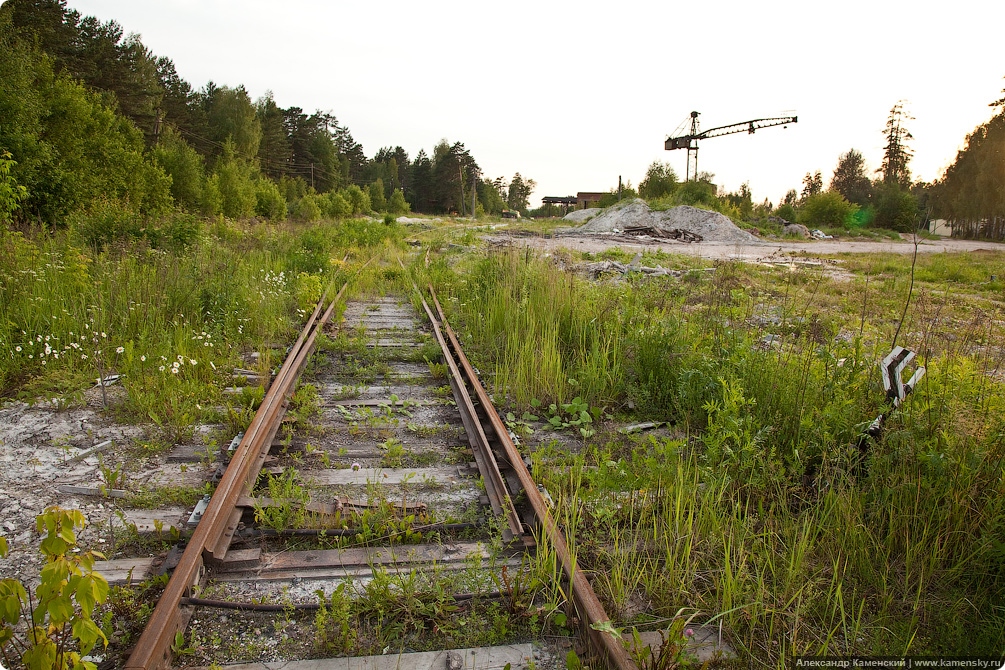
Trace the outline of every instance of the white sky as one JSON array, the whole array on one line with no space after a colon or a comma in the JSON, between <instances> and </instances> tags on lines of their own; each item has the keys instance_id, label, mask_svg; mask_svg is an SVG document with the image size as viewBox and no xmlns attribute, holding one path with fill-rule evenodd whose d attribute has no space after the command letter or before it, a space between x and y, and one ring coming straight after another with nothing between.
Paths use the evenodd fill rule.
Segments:
<instances>
[{"instance_id":1,"label":"white sky","mask_svg":"<svg viewBox=\"0 0 1005 670\"><path fill-rule=\"evenodd\" d=\"M776 205L788 188L800 189L803 174L820 169L827 185L840 154L853 147L862 152L872 170L882 161L883 129L890 107L906 99L915 156L910 166L916 178L932 181L951 163L967 134L993 114L987 104L1001 97L1005 62L1001 55L1001 27L1005 22L1005 4L998 0L941 2L729 0L683 3L630 0L620 2L515 0L505 2L385 0L381 2L305 0L69 0L69 6L87 15L116 20L157 55L172 58L180 75L198 89L211 80L220 85L244 85L255 100L270 89L280 106L333 112L371 158L381 146L402 145L413 158L422 147L429 153L440 138L464 142L488 177L520 173L537 181L532 207L545 195L561 196L616 187L619 174L637 186L652 160L668 161L683 176L687 152L663 150L663 141L695 109L704 128L787 114L799 115L799 124L705 140L700 144L699 169L715 173L717 183L732 191L749 179L755 202L768 198Z\"/></svg>"}]
</instances>

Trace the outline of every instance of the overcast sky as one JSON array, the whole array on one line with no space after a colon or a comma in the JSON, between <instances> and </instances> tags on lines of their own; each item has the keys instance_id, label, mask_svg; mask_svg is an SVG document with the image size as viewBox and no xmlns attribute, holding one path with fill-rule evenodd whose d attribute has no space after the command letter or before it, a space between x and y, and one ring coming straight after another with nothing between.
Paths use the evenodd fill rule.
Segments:
<instances>
[{"instance_id":1,"label":"overcast sky","mask_svg":"<svg viewBox=\"0 0 1005 670\"><path fill-rule=\"evenodd\" d=\"M901 98L912 117L913 175L928 182L940 176L969 132L992 115L988 103L1001 97L1005 73L1000 30L1005 20L1005 3L998 0L892 2L888 0L805 1L605 2L386 0L379 2L304 0L69 0L69 6L87 15L116 20L157 55L172 58L180 75L198 89L209 81L228 86L244 85L255 100L270 89L280 106L333 112L371 158L381 146L402 145L412 158L422 147L430 151L441 138L464 142L488 177L520 173L537 181L532 207L544 196L616 188L619 175L637 185L651 161L669 161L681 176L685 172L686 151L664 151L663 141L696 109L703 128L780 115L799 115L798 124L706 140L700 144L699 168L713 173L718 184L732 191L748 180L755 200L777 203L789 188L800 189L804 173L820 169L828 184L839 155L853 146L864 154L871 170L879 167L884 139L881 133L890 109Z\"/></svg>"}]
</instances>

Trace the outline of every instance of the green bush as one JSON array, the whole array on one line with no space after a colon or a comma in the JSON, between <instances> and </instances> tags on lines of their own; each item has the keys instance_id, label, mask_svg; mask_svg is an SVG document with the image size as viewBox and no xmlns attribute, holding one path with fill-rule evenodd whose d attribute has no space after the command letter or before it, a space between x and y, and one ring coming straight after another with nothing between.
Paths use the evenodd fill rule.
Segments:
<instances>
[{"instance_id":1,"label":"green bush","mask_svg":"<svg viewBox=\"0 0 1005 670\"><path fill-rule=\"evenodd\" d=\"M390 198L388 204L388 210L391 214L398 215L408 214L410 208L408 203L405 199L401 189L395 189Z\"/></svg>"},{"instance_id":2,"label":"green bush","mask_svg":"<svg viewBox=\"0 0 1005 670\"><path fill-rule=\"evenodd\" d=\"M177 204L190 211L197 211L201 208L205 175L203 159L196 150L186 143L169 125L164 131L159 143L152 151L154 160L171 177L171 193Z\"/></svg>"},{"instance_id":3,"label":"green bush","mask_svg":"<svg viewBox=\"0 0 1005 670\"><path fill-rule=\"evenodd\" d=\"M774 215L775 216L791 223L797 221L797 214L793 206L789 204L783 204L776 209Z\"/></svg>"},{"instance_id":4,"label":"green bush","mask_svg":"<svg viewBox=\"0 0 1005 670\"><path fill-rule=\"evenodd\" d=\"M807 197L799 212L798 222L808 226L820 227L824 226L845 225L851 223L852 218L858 210L857 206L848 202L838 191L827 191Z\"/></svg>"},{"instance_id":5,"label":"green bush","mask_svg":"<svg viewBox=\"0 0 1005 670\"><path fill-rule=\"evenodd\" d=\"M256 197L255 214L260 217L264 217L274 221L281 221L285 219L287 214L287 202L277 185L264 177L255 181L255 193Z\"/></svg>"},{"instance_id":6,"label":"green bush","mask_svg":"<svg viewBox=\"0 0 1005 670\"><path fill-rule=\"evenodd\" d=\"M383 179L378 179L369 186L369 193L372 209L377 212L383 212L387 210L387 204L384 192Z\"/></svg>"},{"instance_id":7,"label":"green bush","mask_svg":"<svg viewBox=\"0 0 1005 670\"><path fill-rule=\"evenodd\" d=\"M246 161L234 158L232 153L225 149L224 156L217 165L216 173L219 179L218 184L221 197L222 212L225 216L235 219L241 219L248 218L254 213L257 202L255 178L255 167Z\"/></svg>"},{"instance_id":8,"label":"green bush","mask_svg":"<svg viewBox=\"0 0 1005 670\"><path fill-rule=\"evenodd\" d=\"M349 217L352 213L352 206L343 196L333 191L326 194L325 199L326 206L324 214L332 219L336 219L340 220Z\"/></svg>"},{"instance_id":9,"label":"green bush","mask_svg":"<svg viewBox=\"0 0 1005 670\"><path fill-rule=\"evenodd\" d=\"M874 225L900 232L911 232L917 229L920 219L918 199L908 191L894 183L883 185L877 189L875 201L876 201Z\"/></svg>"},{"instance_id":10,"label":"green bush","mask_svg":"<svg viewBox=\"0 0 1005 670\"><path fill-rule=\"evenodd\" d=\"M679 186L677 175L669 163L662 163L655 161L649 167L645 177L639 185L639 195L646 200L665 197L673 195Z\"/></svg>"},{"instance_id":11,"label":"green bush","mask_svg":"<svg viewBox=\"0 0 1005 670\"><path fill-rule=\"evenodd\" d=\"M311 222L319 220L322 214L319 204L319 197L313 194L308 194L303 197L294 205L293 212L293 218L299 221L306 222Z\"/></svg>"},{"instance_id":12,"label":"green bush","mask_svg":"<svg viewBox=\"0 0 1005 670\"><path fill-rule=\"evenodd\" d=\"M341 192L342 197L350 204L352 215L369 214L372 210L369 194L365 192L356 185L351 185Z\"/></svg>"},{"instance_id":13,"label":"green bush","mask_svg":"<svg viewBox=\"0 0 1005 670\"><path fill-rule=\"evenodd\" d=\"M203 185L201 200L201 210L204 215L209 216L215 216L223 212L223 200L219 185L219 177L216 173L207 177Z\"/></svg>"}]
</instances>

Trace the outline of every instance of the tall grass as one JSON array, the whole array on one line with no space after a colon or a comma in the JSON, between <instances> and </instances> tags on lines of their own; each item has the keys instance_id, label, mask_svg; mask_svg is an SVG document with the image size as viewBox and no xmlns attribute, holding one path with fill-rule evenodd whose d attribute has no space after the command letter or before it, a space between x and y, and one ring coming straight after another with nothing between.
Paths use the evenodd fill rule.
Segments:
<instances>
[{"instance_id":1,"label":"tall grass","mask_svg":"<svg viewBox=\"0 0 1005 670\"><path fill-rule=\"evenodd\" d=\"M946 318L953 304L930 295L911 308L902 341L923 353L929 374L862 460L856 437L885 408L876 363L886 352L899 305L889 296L872 296L868 314L861 314L863 284L836 287L785 273L765 292L764 279L742 265L721 264L710 279L656 280L630 277L618 282L587 283L548 260L513 252L481 256L464 275L436 263L429 269L454 323L468 336L471 355L488 376L497 395L518 406L533 399L560 402L574 396L639 417L671 421L686 439L641 441L603 432L577 456L548 450L535 453L535 476L559 501L580 566L599 576L595 584L615 618L640 623L695 607L708 619L721 615L733 644L747 657L779 667L795 653L1000 653L1005 637L1005 478L1005 397L998 371L1001 341L992 312ZM765 300L777 318L762 327Z\"/></svg>"},{"instance_id":2,"label":"tall grass","mask_svg":"<svg viewBox=\"0 0 1005 670\"><path fill-rule=\"evenodd\" d=\"M247 226L223 220L186 221L185 237L121 235L98 246L92 244L94 221L81 214L62 231L0 229L0 387L5 395L65 397L93 385L100 375L121 374L128 401L121 409L160 424L168 413L182 423L209 416L209 406L231 380L217 370L242 364L239 355L256 348L267 355L260 362L264 370L276 362L268 359L269 346L289 340L324 291L352 274L361 257L375 249L396 246L404 232L398 227L370 221L326 222L310 226ZM102 211L100 223L112 215L128 217L130 212ZM171 224L159 224L164 230L174 230Z\"/></svg>"}]
</instances>

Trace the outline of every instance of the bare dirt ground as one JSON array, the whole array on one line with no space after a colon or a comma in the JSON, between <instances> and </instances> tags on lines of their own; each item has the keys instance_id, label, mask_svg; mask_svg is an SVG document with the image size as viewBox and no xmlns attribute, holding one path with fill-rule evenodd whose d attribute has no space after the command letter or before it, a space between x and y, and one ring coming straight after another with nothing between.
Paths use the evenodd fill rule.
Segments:
<instances>
[{"instance_id":1,"label":"bare dirt ground","mask_svg":"<svg viewBox=\"0 0 1005 670\"><path fill-rule=\"evenodd\" d=\"M770 261L781 256L804 255L832 255L850 253L889 253L912 254L915 247L911 240L896 241L855 241L851 240L777 241L766 240L751 244L710 243L688 243L651 239L646 240L618 235L562 235L551 238L518 236L497 232L483 237L490 244L523 246L552 252L562 249L596 253L615 247L631 252L662 250L668 253L675 253L716 260ZM1001 243L944 238L932 240L921 240L918 249L919 253L991 251L1005 253L1005 244Z\"/></svg>"}]
</instances>

